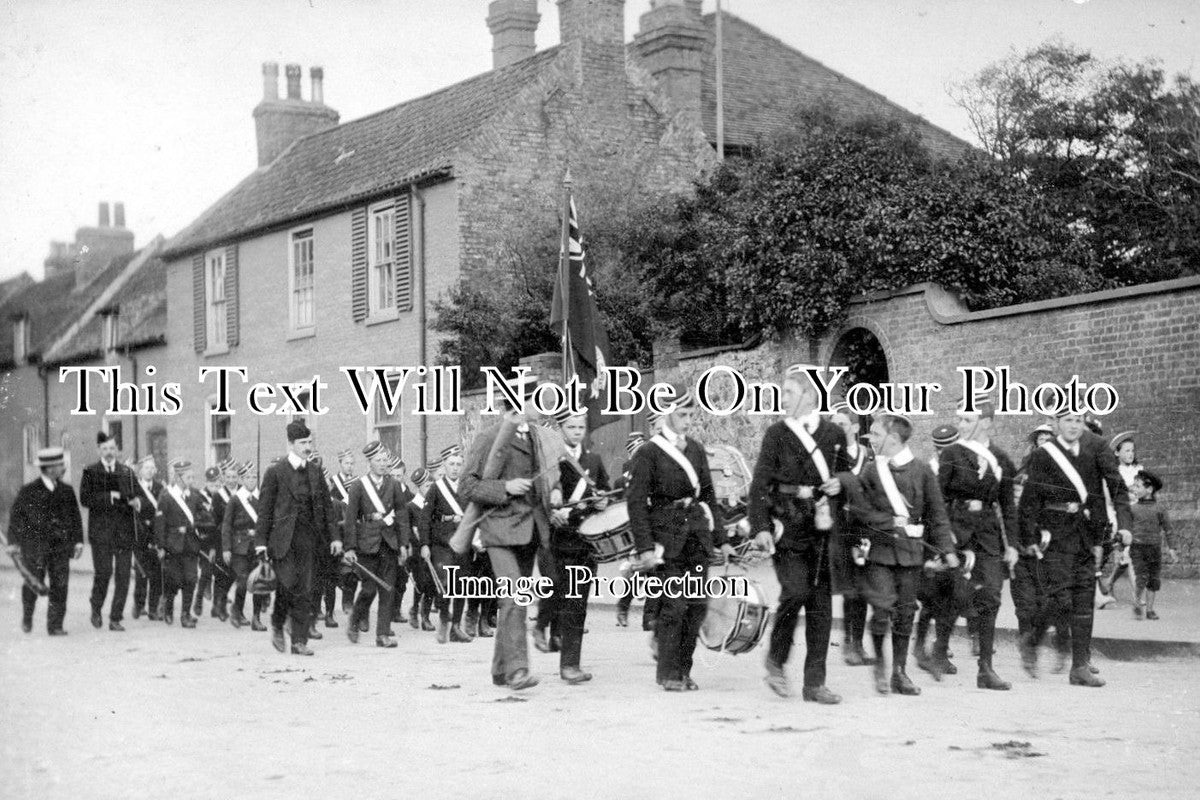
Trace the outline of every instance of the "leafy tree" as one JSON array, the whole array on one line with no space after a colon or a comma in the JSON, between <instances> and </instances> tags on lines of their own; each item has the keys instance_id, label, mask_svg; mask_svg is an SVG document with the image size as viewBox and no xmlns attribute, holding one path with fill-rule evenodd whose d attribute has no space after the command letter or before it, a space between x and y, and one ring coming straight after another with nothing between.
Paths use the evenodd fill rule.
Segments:
<instances>
[{"instance_id":1,"label":"leafy tree","mask_svg":"<svg viewBox=\"0 0 1200 800\"><path fill-rule=\"evenodd\" d=\"M1194 273L1200 263L1200 86L1186 76L1169 77L1156 65L1103 62L1088 52L1060 42L1048 42L1023 54L1015 54L988 67L953 91L956 100L967 112L983 147L1011 173L1021 177L1078 230L1089 248L1100 276L1110 284L1127 285Z\"/></svg>"}]
</instances>

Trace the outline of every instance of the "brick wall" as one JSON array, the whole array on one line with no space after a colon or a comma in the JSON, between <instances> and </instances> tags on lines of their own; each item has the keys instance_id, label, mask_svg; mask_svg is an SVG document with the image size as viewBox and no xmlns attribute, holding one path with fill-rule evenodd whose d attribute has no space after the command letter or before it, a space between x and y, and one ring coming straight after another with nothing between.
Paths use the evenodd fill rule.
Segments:
<instances>
[{"instance_id":1,"label":"brick wall","mask_svg":"<svg viewBox=\"0 0 1200 800\"><path fill-rule=\"evenodd\" d=\"M939 382L943 390L933 396L932 416L915 417L914 450L923 459L933 454L928 435L934 426L952 421L955 406L961 398L958 365L1011 366L1012 378L1032 388L1045 381L1063 383L1076 373L1086 383L1107 382L1121 393L1118 409L1100 420L1107 436L1135 429L1139 461L1162 476L1167 487L1161 496L1184 542L1179 550L1183 562L1172 574L1194 576L1200 572L1200 346L1200 279L1193 278L971 314L940 287L924 285L887 295L858 299L852 304L846 326L814 343L818 362L826 367L842 333L863 326L876 335L885 350L891 382ZM787 340L767 343L751 350L681 355L677 364L659 372L659 378L694 380L708 368L722 363L740 371L747 379L777 382L783 366L811 359L809 342ZM773 418L752 417L740 411L729 417L706 417L701 438L735 445L752 461L757 455L761 433ZM1025 437L1043 419L1033 416L997 417L997 441L1019 463L1029 449Z\"/></svg>"}]
</instances>

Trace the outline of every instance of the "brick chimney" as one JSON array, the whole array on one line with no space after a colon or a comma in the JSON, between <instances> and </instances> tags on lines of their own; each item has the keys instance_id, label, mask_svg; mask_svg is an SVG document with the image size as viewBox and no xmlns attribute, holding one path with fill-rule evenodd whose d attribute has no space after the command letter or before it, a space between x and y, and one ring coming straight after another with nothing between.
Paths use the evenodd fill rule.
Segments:
<instances>
[{"instance_id":1,"label":"brick chimney","mask_svg":"<svg viewBox=\"0 0 1200 800\"><path fill-rule=\"evenodd\" d=\"M699 125L701 117L701 89L702 55L706 34L701 22L699 0L651 0L651 10L641 16L639 32L634 36L634 47L642 66L653 76L670 99L673 110Z\"/></svg>"},{"instance_id":2,"label":"brick chimney","mask_svg":"<svg viewBox=\"0 0 1200 800\"><path fill-rule=\"evenodd\" d=\"M540 17L537 8L536 0L493 0L488 7L487 25L493 37L493 68L500 68L524 59L535 54L535 34Z\"/></svg>"},{"instance_id":3,"label":"brick chimney","mask_svg":"<svg viewBox=\"0 0 1200 800\"><path fill-rule=\"evenodd\" d=\"M124 203L116 203L116 226L110 225L110 204L102 201L99 205L98 223L97 227L81 227L76 232L74 246L61 248L52 243L51 257L46 260L47 276L51 274L51 265L54 261L55 273L62 271L67 256L73 256L77 287L86 286L116 257L132 253L134 249L134 233L124 227Z\"/></svg>"},{"instance_id":4,"label":"brick chimney","mask_svg":"<svg viewBox=\"0 0 1200 800\"><path fill-rule=\"evenodd\" d=\"M624 0L558 0L560 23L560 42L564 49L575 48L579 54L579 79L585 100L594 112L602 113L616 102L623 102L626 83L624 28Z\"/></svg>"},{"instance_id":5,"label":"brick chimney","mask_svg":"<svg viewBox=\"0 0 1200 800\"><path fill-rule=\"evenodd\" d=\"M311 101L305 101L301 96L301 67L297 63L286 66L287 96L280 99L278 85L278 64L266 61L263 65L263 98L253 111L255 122L259 166L263 167L271 163L290 145L299 138L336 126L339 121L339 113L324 104L323 93L323 68L314 66L309 72L312 84Z\"/></svg>"}]
</instances>

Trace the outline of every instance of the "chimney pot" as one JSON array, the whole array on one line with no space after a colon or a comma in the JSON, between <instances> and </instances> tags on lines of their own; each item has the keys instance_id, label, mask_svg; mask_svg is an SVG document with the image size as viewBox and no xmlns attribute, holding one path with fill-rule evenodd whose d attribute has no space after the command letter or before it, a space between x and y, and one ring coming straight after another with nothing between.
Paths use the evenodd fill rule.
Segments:
<instances>
[{"instance_id":1,"label":"chimney pot","mask_svg":"<svg viewBox=\"0 0 1200 800\"><path fill-rule=\"evenodd\" d=\"M279 96L278 91L278 77L279 71L278 64L274 62L264 62L262 66L263 82L264 88L263 95L263 100L277 100Z\"/></svg>"},{"instance_id":2,"label":"chimney pot","mask_svg":"<svg viewBox=\"0 0 1200 800\"><path fill-rule=\"evenodd\" d=\"M116 202L114 205L114 227L119 228L125 228L125 210L123 202Z\"/></svg>"},{"instance_id":3,"label":"chimney pot","mask_svg":"<svg viewBox=\"0 0 1200 800\"><path fill-rule=\"evenodd\" d=\"M301 96L300 84L301 82L301 67L297 64L288 64L285 69L287 85L287 99L300 100Z\"/></svg>"},{"instance_id":4,"label":"chimney pot","mask_svg":"<svg viewBox=\"0 0 1200 800\"><path fill-rule=\"evenodd\" d=\"M319 66L310 67L311 93L311 102L318 104L323 104L323 68Z\"/></svg>"},{"instance_id":5,"label":"chimney pot","mask_svg":"<svg viewBox=\"0 0 1200 800\"><path fill-rule=\"evenodd\" d=\"M99 212L98 227L102 228L106 228L110 227L110 211L108 202L99 202Z\"/></svg>"},{"instance_id":6,"label":"chimney pot","mask_svg":"<svg viewBox=\"0 0 1200 800\"><path fill-rule=\"evenodd\" d=\"M493 68L500 68L532 56L536 52L535 35L540 17L538 13L536 0L493 0L488 7L487 25L493 37Z\"/></svg>"}]
</instances>

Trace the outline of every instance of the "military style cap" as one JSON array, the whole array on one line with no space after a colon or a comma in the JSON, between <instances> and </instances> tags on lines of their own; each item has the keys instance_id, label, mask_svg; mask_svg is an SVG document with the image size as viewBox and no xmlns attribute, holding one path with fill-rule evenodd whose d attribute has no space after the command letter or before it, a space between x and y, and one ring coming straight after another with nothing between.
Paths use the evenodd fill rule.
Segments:
<instances>
[{"instance_id":1,"label":"military style cap","mask_svg":"<svg viewBox=\"0 0 1200 800\"><path fill-rule=\"evenodd\" d=\"M191 462L185 459L178 458L171 461L168 466L177 475L182 473L192 468Z\"/></svg>"},{"instance_id":2,"label":"military style cap","mask_svg":"<svg viewBox=\"0 0 1200 800\"><path fill-rule=\"evenodd\" d=\"M418 468L413 470L410 476L413 483L419 487L422 486L430 480L431 476L430 472L425 468Z\"/></svg>"},{"instance_id":3,"label":"military style cap","mask_svg":"<svg viewBox=\"0 0 1200 800\"><path fill-rule=\"evenodd\" d=\"M363 447L362 452L367 459L371 459L377 454L385 450L385 448L379 440L374 440Z\"/></svg>"},{"instance_id":4,"label":"military style cap","mask_svg":"<svg viewBox=\"0 0 1200 800\"><path fill-rule=\"evenodd\" d=\"M986 393L974 395L973 403L976 413L982 418L993 418L995 414L995 407L991 399ZM965 400L959 403L956 410L956 415L965 415Z\"/></svg>"},{"instance_id":5,"label":"military style cap","mask_svg":"<svg viewBox=\"0 0 1200 800\"><path fill-rule=\"evenodd\" d=\"M454 444L446 447L440 452L438 460L439 465L452 456L462 456L462 446L459 444Z\"/></svg>"},{"instance_id":6,"label":"military style cap","mask_svg":"<svg viewBox=\"0 0 1200 800\"><path fill-rule=\"evenodd\" d=\"M349 457L352 458L354 454L350 448L346 448L341 450L336 454L336 458L339 462Z\"/></svg>"},{"instance_id":7,"label":"military style cap","mask_svg":"<svg viewBox=\"0 0 1200 800\"><path fill-rule=\"evenodd\" d=\"M206 481L211 482L217 481L220 477L221 471L218 467L214 466L206 469L204 475Z\"/></svg>"},{"instance_id":8,"label":"military style cap","mask_svg":"<svg viewBox=\"0 0 1200 800\"><path fill-rule=\"evenodd\" d=\"M939 449L943 448L959 440L959 434L957 430L954 426L946 424L936 427L932 432L931 437L934 445Z\"/></svg>"}]
</instances>

